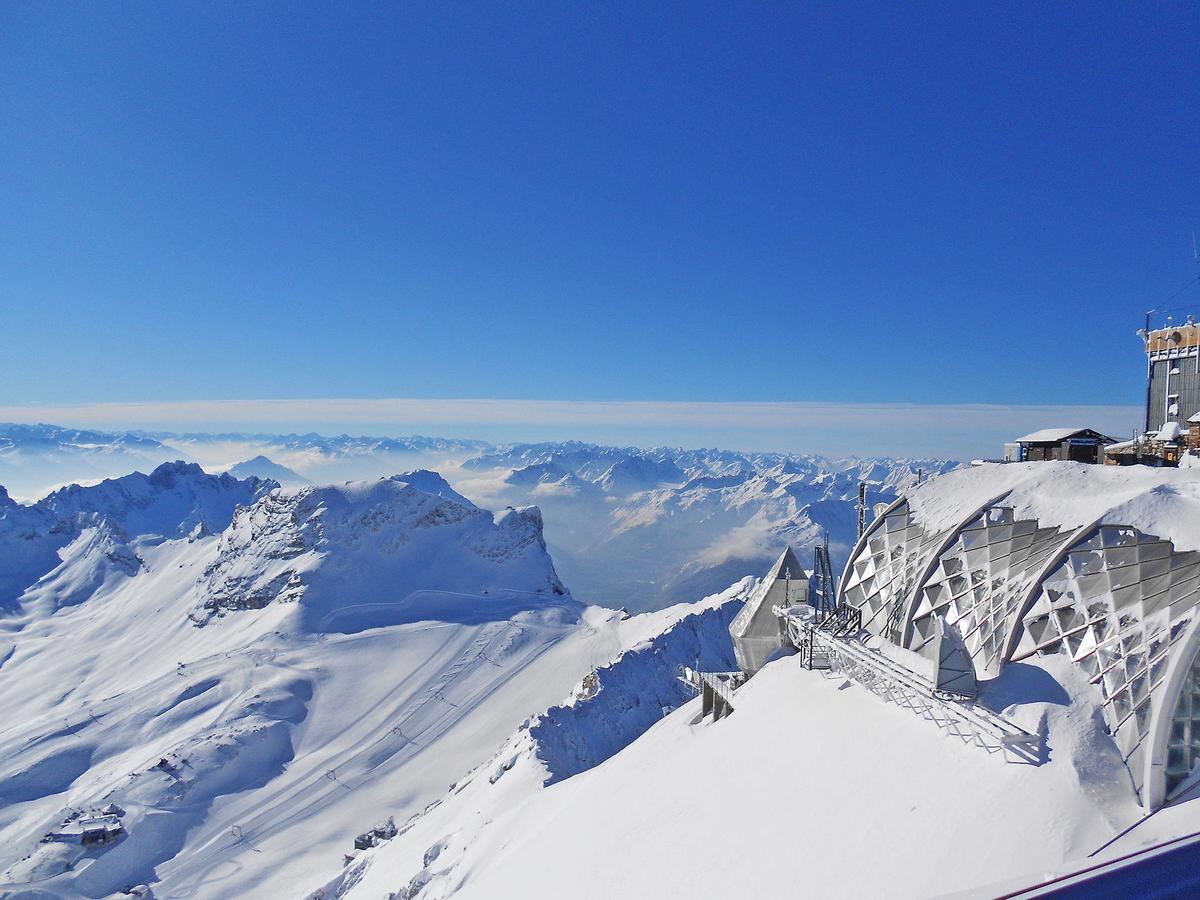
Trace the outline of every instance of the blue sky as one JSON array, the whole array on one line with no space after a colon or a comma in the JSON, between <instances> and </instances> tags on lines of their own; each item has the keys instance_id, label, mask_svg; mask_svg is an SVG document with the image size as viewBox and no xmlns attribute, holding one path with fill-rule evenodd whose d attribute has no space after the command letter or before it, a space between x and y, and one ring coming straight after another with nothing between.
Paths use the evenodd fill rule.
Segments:
<instances>
[{"instance_id":1,"label":"blue sky","mask_svg":"<svg viewBox=\"0 0 1200 900\"><path fill-rule=\"evenodd\" d=\"M1144 364L1134 333L1144 313L1195 276L1190 234L1200 228L1199 8L1194 4L859 4L686 4L5 4L0 11L0 287L4 337L0 405L359 398L1130 406L1140 402ZM1196 286L1172 302L1200 304Z\"/></svg>"}]
</instances>

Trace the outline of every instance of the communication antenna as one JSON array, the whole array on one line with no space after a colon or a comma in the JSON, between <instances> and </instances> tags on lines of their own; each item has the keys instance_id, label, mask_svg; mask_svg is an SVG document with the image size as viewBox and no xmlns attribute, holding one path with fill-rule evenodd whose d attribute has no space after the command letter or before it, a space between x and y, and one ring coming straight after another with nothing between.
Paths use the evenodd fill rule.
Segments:
<instances>
[{"instance_id":1,"label":"communication antenna","mask_svg":"<svg viewBox=\"0 0 1200 900\"><path fill-rule=\"evenodd\" d=\"M859 486L859 497L857 507L857 537L861 538L865 531L866 523L867 493L867 485L865 481L860 481Z\"/></svg>"}]
</instances>

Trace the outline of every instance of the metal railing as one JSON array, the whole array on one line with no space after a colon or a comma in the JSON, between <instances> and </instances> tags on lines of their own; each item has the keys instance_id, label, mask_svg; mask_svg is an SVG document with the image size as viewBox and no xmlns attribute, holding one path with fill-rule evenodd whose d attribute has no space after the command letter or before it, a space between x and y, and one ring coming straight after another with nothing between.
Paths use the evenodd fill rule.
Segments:
<instances>
[{"instance_id":1,"label":"metal railing","mask_svg":"<svg viewBox=\"0 0 1200 900\"><path fill-rule=\"evenodd\" d=\"M786 625L788 637L799 652L801 664L807 668L826 669L851 679L886 701L910 710L964 741L991 753L1002 752L1006 759L1036 765L1042 761L1042 739L986 707L937 692L934 684L922 675L866 646L857 639L861 631L861 611L856 628L850 612L839 619L831 616L819 622L789 613L787 608L777 607L775 611ZM842 605L836 612L849 608Z\"/></svg>"},{"instance_id":2,"label":"metal railing","mask_svg":"<svg viewBox=\"0 0 1200 900\"><path fill-rule=\"evenodd\" d=\"M715 720L733 712L733 698L735 690L746 680L743 672L702 672L682 665L679 669L679 678L699 693L703 699L701 717L712 714Z\"/></svg>"}]
</instances>

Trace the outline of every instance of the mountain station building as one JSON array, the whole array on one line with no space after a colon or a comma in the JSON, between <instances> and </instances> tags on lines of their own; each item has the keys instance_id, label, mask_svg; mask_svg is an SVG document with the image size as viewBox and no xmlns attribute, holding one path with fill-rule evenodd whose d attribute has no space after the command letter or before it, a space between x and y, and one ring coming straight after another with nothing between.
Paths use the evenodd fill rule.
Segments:
<instances>
[{"instance_id":1,"label":"mountain station building","mask_svg":"<svg viewBox=\"0 0 1200 900\"><path fill-rule=\"evenodd\" d=\"M1087 428L1047 428L1028 434L1005 446L1005 462L1043 461L1052 460L1100 463L1104 461L1104 448L1115 443L1116 439Z\"/></svg>"}]
</instances>

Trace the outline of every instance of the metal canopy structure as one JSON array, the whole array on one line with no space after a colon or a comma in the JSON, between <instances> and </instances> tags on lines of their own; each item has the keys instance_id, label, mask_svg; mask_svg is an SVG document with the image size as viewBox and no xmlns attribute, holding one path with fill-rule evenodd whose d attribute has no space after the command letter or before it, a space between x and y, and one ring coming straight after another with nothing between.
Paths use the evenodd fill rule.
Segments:
<instances>
[{"instance_id":1,"label":"metal canopy structure","mask_svg":"<svg viewBox=\"0 0 1200 900\"><path fill-rule=\"evenodd\" d=\"M1102 519L1075 529L1016 515L1015 499L1006 491L955 523L930 526L914 517L908 500L902 497L881 513L857 542L842 577L839 601L860 611L866 632L943 664L944 625L958 633L968 666L955 663L965 681L995 677L1010 662L1047 654L1062 654L1081 667L1103 695L1105 720L1121 752L1141 801L1149 812L1160 807L1200 763L1200 552L1176 550L1171 541Z\"/></svg>"}]
</instances>

